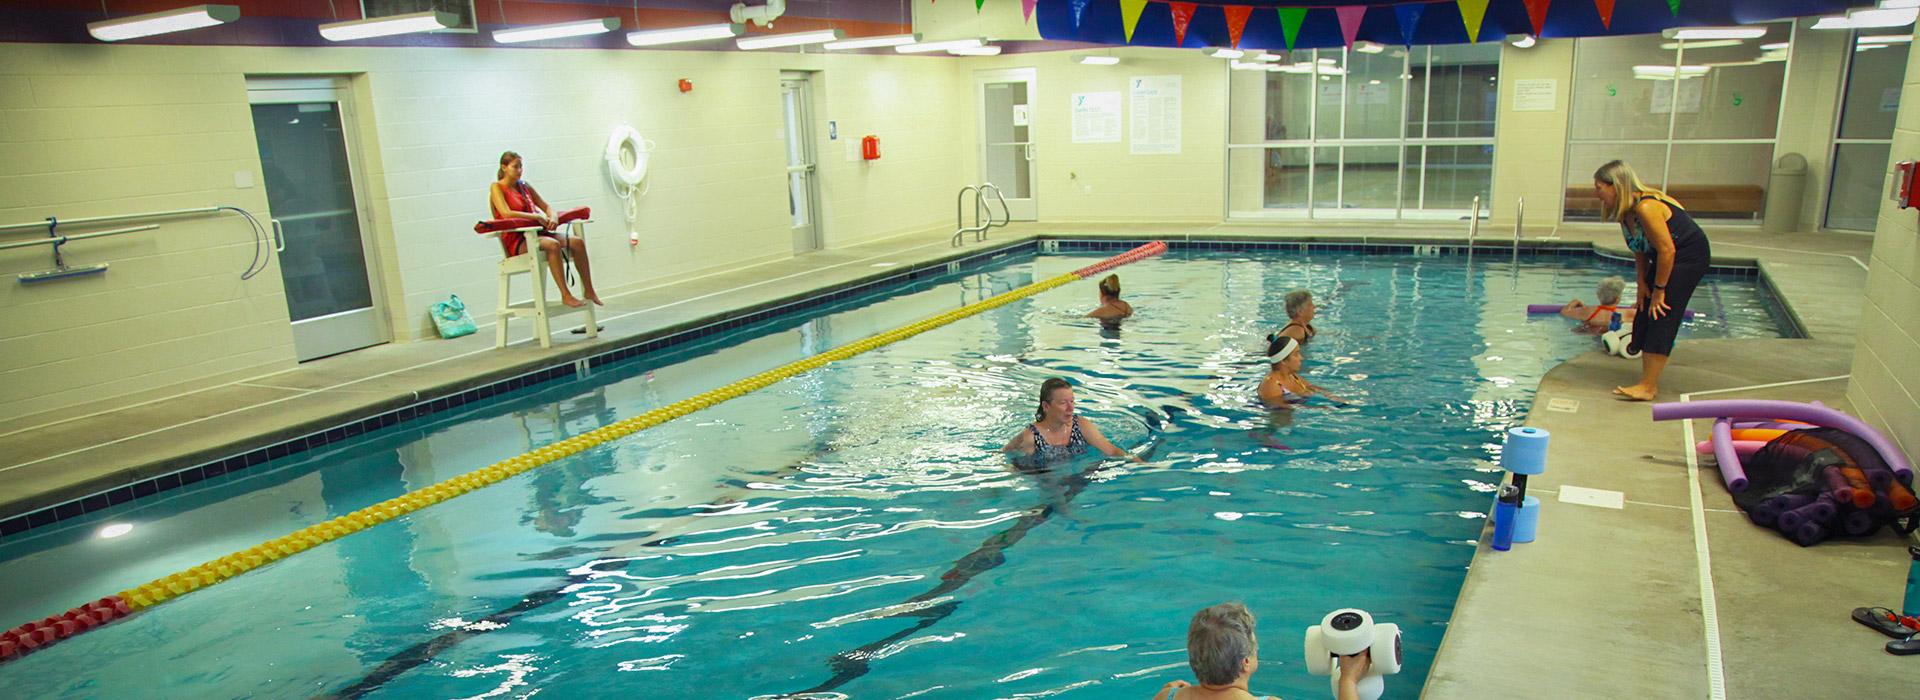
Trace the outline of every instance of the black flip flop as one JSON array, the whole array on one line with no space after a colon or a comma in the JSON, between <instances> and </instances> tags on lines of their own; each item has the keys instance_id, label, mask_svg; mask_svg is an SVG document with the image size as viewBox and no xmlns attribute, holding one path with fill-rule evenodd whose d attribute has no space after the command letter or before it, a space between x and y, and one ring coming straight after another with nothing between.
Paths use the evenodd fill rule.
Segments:
<instances>
[{"instance_id":1,"label":"black flip flop","mask_svg":"<svg viewBox=\"0 0 1920 700\"><path fill-rule=\"evenodd\" d=\"M1914 637L1903 640L1895 641L1891 641L1886 644L1886 651L1891 654L1898 656L1904 656L1920 654L1920 637Z\"/></svg>"},{"instance_id":2,"label":"black flip flop","mask_svg":"<svg viewBox=\"0 0 1920 700\"><path fill-rule=\"evenodd\" d=\"M1905 653L1920 653L1920 642L1916 642L1910 638L1920 631L1906 626L1894 619L1894 610L1878 607L1863 607L1853 609L1851 615L1852 619L1887 636L1914 644L1913 650ZM1889 643L1889 651L1893 652L1892 645L1902 642Z\"/></svg>"},{"instance_id":3,"label":"black flip flop","mask_svg":"<svg viewBox=\"0 0 1920 700\"><path fill-rule=\"evenodd\" d=\"M586 334L586 327L582 326L571 330L570 332L574 334ZM604 331L604 325L596 325L595 332Z\"/></svg>"}]
</instances>

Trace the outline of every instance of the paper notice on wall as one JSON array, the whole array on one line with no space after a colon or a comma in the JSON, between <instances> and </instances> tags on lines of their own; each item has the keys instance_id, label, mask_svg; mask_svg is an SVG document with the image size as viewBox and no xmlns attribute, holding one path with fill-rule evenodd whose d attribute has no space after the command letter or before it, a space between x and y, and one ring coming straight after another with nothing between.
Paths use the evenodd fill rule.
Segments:
<instances>
[{"instance_id":1,"label":"paper notice on wall","mask_svg":"<svg viewBox=\"0 0 1920 700\"><path fill-rule=\"evenodd\" d=\"M1028 105L1022 104L1018 104L1012 106L1012 125L1018 127L1029 126L1029 116Z\"/></svg>"},{"instance_id":2,"label":"paper notice on wall","mask_svg":"<svg viewBox=\"0 0 1920 700\"><path fill-rule=\"evenodd\" d=\"M1879 111L1886 112L1897 112L1899 108L1902 88L1898 87L1889 88L1883 89L1880 100Z\"/></svg>"},{"instance_id":3,"label":"paper notice on wall","mask_svg":"<svg viewBox=\"0 0 1920 700\"><path fill-rule=\"evenodd\" d=\"M1391 95L1388 85L1376 81L1357 85L1354 88L1354 99L1350 104L1365 105L1385 105L1389 103ZM1397 91L1399 86L1395 85L1393 89Z\"/></svg>"},{"instance_id":4,"label":"paper notice on wall","mask_svg":"<svg viewBox=\"0 0 1920 700\"><path fill-rule=\"evenodd\" d=\"M1700 112L1704 81L1697 78L1679 79L1677 90L1671 81L1654 81L1651 98L1650 113L1657 114L1666 114L1675 110L1674 106L1677 92L1678 112L1683 114Z\"/></svg>"},{"instance_id":5,"label":"paper notice on wall","mask_svg":"<svg viewBox=\"0 0 1920 700\"><path fill-rule=\"evenodd\" d=\"M1118 143L1121 139L1121 93L1117 92L1073 93L1071 102L1072 120L1072 143Z\"/></svg>"},{"instance_id":6,"label":"paper notice on wall","mask_svg":"<svg viewBox=\"0 0 1920 700\"><path fill-rule=\"evenodd\" d=\"M1134 77L1130 79L1131 124L1130 153L1136 155L1173 155L1181 153L1181 76L1174 75Z\"/></svg>"},{"instance_id":7,"label":"paper notice on wall","mask_svg":"<svg viewBox=\"0 0 1920 700\"><path fill-rule=\"evenodd\" d=\"M1513 111L1555 111L1557 96L1557 79L1521 79L1513 81Z\"/></svg>"}]
</instances>

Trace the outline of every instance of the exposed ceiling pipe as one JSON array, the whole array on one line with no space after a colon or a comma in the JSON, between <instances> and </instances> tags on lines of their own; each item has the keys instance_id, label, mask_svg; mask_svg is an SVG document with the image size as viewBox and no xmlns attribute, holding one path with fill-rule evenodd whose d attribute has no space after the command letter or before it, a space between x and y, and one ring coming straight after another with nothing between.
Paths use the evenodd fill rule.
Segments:
<instances>
[{"instance_id":1,"label":"exposed ceiling pipe","mask_svg":"<svg viewBox=\"0 0 1920 700\"><path fill-rule=\"evenodd\" d=\"M730 17L732 22L737 24L754 23L770 28L773 21L782 16L786 8L786 0L768 0L766 5L750 6L744 3L735 3L730 10Z\"/></svg>"}]
</instances>

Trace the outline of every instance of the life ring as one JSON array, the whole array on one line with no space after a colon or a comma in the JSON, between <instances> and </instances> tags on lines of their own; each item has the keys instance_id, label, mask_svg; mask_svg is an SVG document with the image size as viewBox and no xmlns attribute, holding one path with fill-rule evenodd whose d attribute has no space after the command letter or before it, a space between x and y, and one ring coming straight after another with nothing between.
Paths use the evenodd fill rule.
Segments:
<instances>
[{"instance_id":1,"label":"life ring","mask_svg":"<svg viewBox=\"0 0 1920 700\"><path fill-rule=\"evenodd\" d=\"M609 175L614 181L629 191L636 187L645 179L651 147L632 126L621 125L614 128L606 147L605 154ZM633 160L630 167L626 164L629 157Z\"/></svg>"}]
</instances>

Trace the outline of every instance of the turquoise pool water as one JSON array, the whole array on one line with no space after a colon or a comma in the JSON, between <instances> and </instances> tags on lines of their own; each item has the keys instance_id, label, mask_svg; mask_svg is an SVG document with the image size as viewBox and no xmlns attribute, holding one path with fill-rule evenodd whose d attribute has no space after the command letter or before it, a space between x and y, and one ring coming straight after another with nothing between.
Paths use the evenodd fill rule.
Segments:
<instances>
[{"instance_id":1,"label":"turquoise pool water","mask_svg":"<svg viewBox=\"0 0 1920 700\"><path fill-rule=\"evenodd\" d=\"M168 696L588 697L618 693L712 697L1145 697L1166 680L1187 677L1183 634L1191 612L1223 600L1244 600L1260 619L1262 665L1253 689L1293 697L1323 697L1327 682L1303 673L1299 632L1335 607L1360 606L1406 630L1407 670L1388 682L1389 697L1415 697L1441 638L1482 523L1502 431L1521 420L1540 375L1593 344L1557 319L1526 319L1524 305L1590 295L1598 278L1632 270L1583 256L1482 260L1401 255L1173 253L1119 270L1138 315L1116 332L1079 317L1095 300L1090 280L1036 296L794 379L301 554L0 667L9 691L25 697ZM1084 265L1104 254L1034 256L712 338L575 381L557 382L232 474L0 547L0 624L23 622L855 339ZM1080 406L1119 445L1153 450L1149 465L1087 462L1040 474L1011 471L997 449L1032 416L1036 386L1051 375L1073 380ZM1273 417L1253 403L1263 336L1283 323L1282 296L1300 286L1314 290L1322 308L1304 374L1358 404ZM1684 338L1778 336L1780 326L1752 277L1710 277ZM122 538L94 535L108 521L134 525Z\"/></svg>"}]
</instances>

